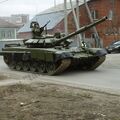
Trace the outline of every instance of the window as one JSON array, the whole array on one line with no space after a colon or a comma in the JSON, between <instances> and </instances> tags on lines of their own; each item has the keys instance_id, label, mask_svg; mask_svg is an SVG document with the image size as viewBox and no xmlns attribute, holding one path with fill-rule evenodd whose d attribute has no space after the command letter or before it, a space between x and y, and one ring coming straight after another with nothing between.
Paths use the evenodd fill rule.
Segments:
<instances>
[{"instance_id":1,"label":"window","mask_svg":"<svg viewBox=\"0 0 120 120\"><path fill-rule=\"evenodd\" d=\"M12 32L10 31L9 30L7 34L8 38L12 38Z\"/></svg>"},{"instance_id":2,"label":"window","mask_svg":"<svg viewBox=\"0 0 120 120\"><path fill-rule=\"evenodd\" d=\"M111 9L109 12L108 19L111 20L113 19L113 11Z\"/></svg>"},{"instance_id":3,"label":"window","mask_svg":"<svg viewBox=\"0 0 120 120\"><path fill-rule=\"evenodd\" d=\"M3 40L5 37L5 32L3 31L1 31L1 36Z\"/></svg>"},{"instance_id":4,"label":"window","mask_svg":"<svg viewBox=\"0 0 120 120\"><path fill-rule=\"evenodd\" d=\"M97 19L98 17L98 11L96 10L92 10L91 13L91 15L93 19Z\"/></svg>"},{"instance_id":5,"label":"window","mask_svg":"<svg viewBox=\"0 0 120 120\"><path fill-rule=\"evenodd\" d=\"M114 0L110 0L111 4L115 3L114 2Z\"/></svg>"},{"instance_id":6,"label":"window","mask_svg":"<svg viewBox=\"0 0 120 120\"><path fill-rule=\"evenodd\" d=\"M22 23L22 18L23 17L20 16L16 17L16 23Z\"/></svg>"}]
</instances>

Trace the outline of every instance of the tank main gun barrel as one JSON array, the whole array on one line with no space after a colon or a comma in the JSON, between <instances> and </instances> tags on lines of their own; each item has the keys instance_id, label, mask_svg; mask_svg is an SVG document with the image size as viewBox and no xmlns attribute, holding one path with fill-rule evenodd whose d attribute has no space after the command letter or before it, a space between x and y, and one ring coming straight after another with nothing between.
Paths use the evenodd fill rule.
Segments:
<instances>
[{"instance_id":1,"label":"tank main gun barrel","mask_svg":"<svg viewBox=\"0 0 120 120\"><path fill-rule=\"evenodd\" d=\"M106 16L92 23L82 27L78 30L70 34L69 35L62 38L58 40L55 44L55 45L59 45L61 43L65 41L73 36L74 36L87 30L94 26L103 22L108 18Z\"/></svg>"}]
</instances>

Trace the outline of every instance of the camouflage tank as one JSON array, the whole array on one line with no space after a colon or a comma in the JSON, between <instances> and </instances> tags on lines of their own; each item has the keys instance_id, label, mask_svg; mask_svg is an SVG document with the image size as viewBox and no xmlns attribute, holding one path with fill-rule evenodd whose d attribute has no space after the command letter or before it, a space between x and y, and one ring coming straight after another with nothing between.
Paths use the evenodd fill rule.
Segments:
<instances>
[{"instance_id":1,"label":"camouflage tank","mask_svg":"<svg viewBox=\"0 0 120 120\"><path fill-rule=\"evenodd\" d=\"M106 55L107 54L105 49L101 48L89 48L82 46L78 49L73 49L70 45L71 41L68 39L73 36L83 32L92 27L98 24L99 24L107 19L107 17L103 17L102 19L95 21L95 22L88 25L82 27L78 30L77 31L72 33L67 36L61 37L60 33L56 33L53 37L53 35L47 35L43 36L42 33L46 25L40 28L38 23L36 22L32 22L30 27L32 28L33 38L31 39L26 40L23 45L17 44L12 44L14 45L9 44L5 46L0 53L2 56L3 54L4 61L8 66L9 68L17 70L37 72L41 73L45 73L49 75L54 75L59 74L64 71L71 67L73 68L77 67L78 69L87 70L93 70L95 69L104 62Z\"/></svg>"}]
</instances>

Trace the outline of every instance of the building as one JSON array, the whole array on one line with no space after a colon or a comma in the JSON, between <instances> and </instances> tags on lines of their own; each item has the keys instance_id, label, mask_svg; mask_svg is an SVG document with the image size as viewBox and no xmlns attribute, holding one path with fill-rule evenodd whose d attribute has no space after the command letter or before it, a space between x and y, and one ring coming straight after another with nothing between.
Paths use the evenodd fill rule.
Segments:
<instances>
[{"instance_id":1,"label":"building","mask_svg":"<svg viewBox=\"0 0 120 120\"><path fill-rule=\"evenodd\" d=\"M1 19L5 19L4 20L9 22L15 24L20 27L27 23L28 21L29 23L29 15L27 14L14 14L9 17L0 17Z\"/></svg>"},{"instance_id":2,"label":"building","mask_svg":"<svg viewBox=\"0 0 120 120\"><path fill-rule=\"evenodd\" d=\"M9 22L2 19L0 19L0 50L5 47L4 46L7 42L7 44L10 43L10 44L13 43L17 43L21 40L18 41L15 41L15 40L17 37L17 32L19 27L18 26L14 24Z\"/></svg>"},{"instance_id":3,"label":"building","mask_svg":"<svg viewBox=\"0 0 120 120\"><path fill-rule=\"evenodd\" d=\"M108 15L109 15L111 19L108 20L101 24L96 26L96 28L100 37L103 41L103 43L104 47L110 44L112 41L120 39L120 20L119 22L120 14L119 6L120 4L120 0L88 0L87 4L88 4L93 20L96 20ZM60 32L64 32L64 5L62 4L56 6L46 10L35 16L32 20L33 21L37 21L42 27L49 19L50 21L50 22L47 27L48 29L48 33L54 34L56 31ZM88 13L86 9L85 4L81 3L79 4L80 16L79 14L80 21L80 25L83 26L90 23L90 21ZM68 32L70 33L76 30L73 17L72 12L70 8L70 4L68 2L67 6L68 20ZM18 32L18 37L23 38L31 38L30 22L29 22L23 26ZM93 38L94 32L92 29L85 31L84 36L87 38ZM75 3L73 1L73 3L75 7Z\"/></svg>"},{"instance_id":4,"label":"building","mask_svg":"<svg viewBox=\"0 0 120 120\"><path fill-rule=\"evenodd\" d=\"M120 16L120 9L119 11L120 0L91 0L87 2L89 7L94 20L98 19L104 16L106 16L110 17L110 19L103 23L99 25L97 25L97 29L98 33L102 39L103 41L104 47L105 47L111 43L112 41L119 40L120 38L120 20L119 22ZM88 16L85 15L86 9L84 5L83 4L80 8L81 14L81 25L86 24L87 20L89 20ZM92 36L92 34L90 34L89 33L91 32L87 33L90 36Z\"/></svg>"},{"instance_id":5,"label":"building","mask_svg":"<svg viewBox=\"0 0 120 120\"><path fill-rule=\"evenodd\" d=\"M12 23L6 21L2 19L0 19L0 39L15 39L17 37L16 34L18 30L18 26Z\"/></svg>"},{"instance_id":6,"label":"building","mask_svg":"<svg viewBox=\"0 0 120 120\"><path fill-rule=\"evenodd\" d=\"M29 22L29 15L27 14L18 14L14 15L11 15L11 21L16 24L20 26L22 26L28 22Z\"/></svg>"}]
</instances>

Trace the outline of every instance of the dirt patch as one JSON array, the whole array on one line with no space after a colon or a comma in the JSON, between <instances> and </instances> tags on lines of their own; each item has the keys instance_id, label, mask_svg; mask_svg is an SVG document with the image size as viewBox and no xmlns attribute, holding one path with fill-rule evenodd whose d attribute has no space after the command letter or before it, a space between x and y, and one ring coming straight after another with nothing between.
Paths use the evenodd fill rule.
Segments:
<instances>
[{"instance_id":1,"label":"dirt patch","mask_svg":"<svg viewBox=\"0 0 120 120\"><path fill-rule=\"evenodd\" d=\"M0 80L5 80L9 78L9 77L3 74L0 74Z\"/></svg>"},{"instance_id":2,"label":"dirt patch","mask_svg":"<svg viewBox=\"0 0 120 120\"><path fill-rule=\"evenodd\" d=\"M21 75L15 73L13 74L6 72L1 72L0 70L0 80L10 80L8 79L19 80L21 76Z\"/></svg>"},{"instance_id":3,"label":"dirt patch","mask_svg":"<svg viewBox=\"0 0 120 120\"><path fill-rule=\"evenodd\" d=\"M0 120L120 120L120 96L116 96L107 94L100 93L74 88L69 87L60 85L54 85L45 83L41 83L41 84L24 85L20 84L9 86L4 87L0 87Z\"/></svg>"}]
</instances>

